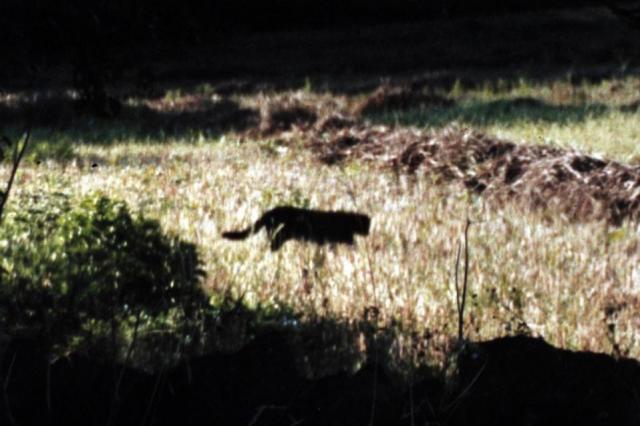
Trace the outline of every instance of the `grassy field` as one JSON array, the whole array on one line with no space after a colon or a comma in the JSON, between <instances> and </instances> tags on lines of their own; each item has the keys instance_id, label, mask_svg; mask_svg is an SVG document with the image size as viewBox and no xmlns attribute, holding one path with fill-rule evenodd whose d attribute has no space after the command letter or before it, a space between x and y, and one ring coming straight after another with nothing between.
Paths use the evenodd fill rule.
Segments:
<instances>
[{"instance_id":1,"label":"grassy field","mask_svg":"<svg viewBox=\"0 0 640 426\"><path fill-rule=\"evenodd\" d=\"M499 82L466 89L462 86L455 86L450 90L438 93L456 103L444 108L430 108L425 106L400 113L392 111L376 115L376 119L382 122L431 127L440 127L454 122L514 141L552 144L627 162L637 162L639 152L637 142L640 138L640 124L638 120L640 89L640 79L632 76L606 79L594 84L585 81L571 82L571 76L544 83L521 80L515 83Z\"/></svg>"},{"instance_id":2,"label":"grassy field","mask_svg":"<svg viewBox=\"0 0 640 426\"><path fill-rule=\"evenodd\" d=\"M426 362L440 361L456 333L455 274L456 256L467 218L472 222L469 231L469 296L464 326L469 338L484 339L519 332L538 334L557 346L640 357L640 246L635 222L616 229L601 222L572 223L552 211L532 212L516 204L498 207L454 184L437 184L431 178L393 173L373 162L353 161L334 166L323 165L298 139L228 131L215 134L197 130L170 134L131 132L126 115L121 123L80 121L79 131L37 129L30 159L17 175L16 192L37 190L62 191L77 196L99 191L128 202L132 210L159 219L163 227L198 245L207 269L206 288L214 298L229 293L251 304L294 310L302 319L329 318L349 323L368 318L373 311L377 322L398 332L387 348L401 359L420 353ZM489 84L481 88L466 88L460 84L434 94L450 101L445 105L414 104L402 109L385 108L363 115L366 125L384 124L439 129L453 122L513 141L567 147L634 164L640 157L640 79L629 74L595 83L573 82L568 78L545 83ZM317 208L359 210L373 217L371 236L358 239L356 247L321 247L290 241L280 252L270 253L264 234L239 243L220 239L222 231L246 226L267 209L280 203ZM279 97L293 97L309 104L333 102L337 109L350 110L365 97L304 91L236 96L231 99L249 109ZM179 108L181 102L204 97L202 88L192 92L170 93L160 103L164 109ZM360 344L356 337L345 346Z\"/></svg>"}]
</instances>

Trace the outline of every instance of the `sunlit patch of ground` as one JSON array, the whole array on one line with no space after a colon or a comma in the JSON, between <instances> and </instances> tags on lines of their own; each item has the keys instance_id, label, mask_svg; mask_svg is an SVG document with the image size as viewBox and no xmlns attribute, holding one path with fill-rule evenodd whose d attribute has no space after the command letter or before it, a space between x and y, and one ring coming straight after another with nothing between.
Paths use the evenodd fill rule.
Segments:
<instances>
[{"instance_id":1,"label":"sunlit patch of ground","mask_svg":"<svg viewBox=\"0 0 640 426\"><path fill-rule=\"evenodd\" d=\"M593 83L563 78L543 83L524 80L517 83L493 82L468 88L459 82L444 90L403 83L384 84L368 93L338 95L308 90L220 95L211 87L194 88L192 92L168 92L154 100L128 100L120 118L104 121L62 109L63 119L34 129L34 144L16 182L15 191L63 191L76 196L99 190L128 202L134 211L159 219L164 228L198 244L208 273L205 285L212 295L229 293L252 304L291 307L307 319L330 317L349 322L374 317L401 332L394 350L406 354L406 349L427 346L429 359L439 359L457 332L454 283L456 256L467 217L471 220L469 277L470 293L464 327L472 338L488 338L522 331L542 336L559 346L640 356L637 313L640 297L638 225L623 221L621 227L613 227L595 213L582 222L556 206L527 209L530 192L523 191L517 203L486 196L472 181L475 176L491 195L492 181L505 183L509 167L476 161L486 153L505 154L504 146L511 146L512 159L526 159L530 168L502 189L517 189L518 181L538 189L536 177L568 175L568 180L551 180L547 189L559 188L554 200L573 206L573 195L593 199L586 187L637 200L635 162L638 156L640 79L630 74ZM357 239L356 247L318 247L289 241L280 252L270 253L264 234L236 243L219 238L222 231L248 225L264 211L278 204L363 211L373 218L371 236ZM0 102L9 110L31 98L6 95ZM540 151L558 153L558 158L536 163ZM340 154L331 161L317 143ZM8 124L6 131L15 137L21 128ZM429 158L429 144L439 145ZM598 212L586 203L583 211ZM47 102L42 113L52 110Z\"/></svg>"},{"instance_id":2,"label":"sunlit patch of ground","mask_svg":"<svg viewBox=\"0 0 640 426\"><path fill-rule=\"evenodd\" d=\"M397 174L355 161L339 167L321 165L306 149L293 146L272 146L266 143L222 140L191 144L149 145L128 144L77 149L78 158L100 159L94 169L78 159L64 165L53 162L25 166L18 178L16 191L61 190L76 196L98 190L131 203L132 209L159 219L164 227L199 245L207 270L206 288L213 293L230 292L252 303L290 306L307 317L326 316L357 320L377 309L381 323L394 326L427 341L431 356L437 357L457 331L453 266L467 216L471 219L469 277L470 297L464 322L471 338L486 338L522 331L540 335L558 346L611 352L615 343L625 355L640 356L637 310L640 302L638 233L632 224L613 229L600 222L573 224L552 213L525 213L508 205L496 211L458 185L437 185L429 179ZM318 248L308 243L288 242L280 252L272 253L263 234L239 243L220 239L220 232L252 223L263 211L279 203L326 209L358 210L373 216L371 236L358 239L356 247Z\"/></svg>"}]
</instances>

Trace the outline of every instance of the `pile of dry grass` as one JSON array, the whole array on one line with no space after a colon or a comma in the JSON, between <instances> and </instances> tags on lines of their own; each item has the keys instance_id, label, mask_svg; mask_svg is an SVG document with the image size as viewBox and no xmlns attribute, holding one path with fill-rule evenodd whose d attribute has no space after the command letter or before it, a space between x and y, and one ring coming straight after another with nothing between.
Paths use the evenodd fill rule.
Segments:
<instances>
[{"instance_id":1,"label":"pile of dry grass","mask_svg":"<svg viewBox=\"0 0 640 426\"><path fill-rule=\"evenodd\" d=\"M298 93L283 96L263 97L259 99L256 105L260 112L260 123L245 136L251 137L269 137L274 136L284 139L305 138L309 135L324 131L332 131L356 125L356 119L346 111L346 106L337 99L313 97Z\"/></svg>"},{"instance_id":2,"label":"pile of dry grass","mask_svg":"<svg viewBox=\"0 0 640 426\"><path fill-rule=\"evenodd\" d=\"M393 110L404 110L420 107L437 107L450 106L455 102L450 99L434 94L426 93L406 85L395 86L388 84L383 84L370 94L354 102L349 102L345 99L337 97L324 98L320 97L307 97L301 93L259 98L258 105L261 115L258 133L263 136L272 136L280 132L287 132L299 130L304 131L311 130L318 131L337 130L355 126L361 116Z\"/></svg>"},{"instance_id":3,"label":"pile of dry grass","mask_svg":"<svg viewBox=\"0 0 640 426\"><path fill-rule=\"evenodd\" d=\"M259 127L259 132L263 135L269 135L280 132L294 130L307 130L316 122L318 115L313 106L306 105L295 99L286 99L288 100L275 102L266 102L262 105L261 112L261 119Z\"/></svg>"},{"instance_id":4,"label":"pile of dry grass","mask_svg":"<svg viewBox=\"0 0 640 426\"><path fill-rule=\"evenodd\" d=\"M412 88L408 86L396 86L388 84L383 84L371 94L355 104L352 110L355 115L363 115L375 113L380 113L391 110L406 110L418 107L449 107L453 105L454 101L445 97L436 94L424 93L421 90Z\"/></svg>"},{"instance_id":5,"label":"pile of dry grass","mask_svg":"<svg viewBox=\"0 0 640 426\"><path fill-rule=\"evenodd\" d=\"M410 173L422 173L434 176L437 180L458 181L471 190L483 194L493 201L519 200L532 209L549 209L560 212L571 220L604 220L617 225L625 219L639 220L640 214L640 168L585 155L575 151L537 145L518 145L470 130L450 127L435 134L408 129L393 129L385 127L361 128L343 130L322 138L316 136L312 144L325 162L333 162L350 157L369 159L378 158L391 167Z\"/></svg>"},{"instance_id":6,"label":"pile of dry grass","mask_svg":"<svg viewBox=\"0 0 640 426\"><path fill-rule=\"evenodd\" d=\"M137 113L137 117L144 128L151 130L155 128L162 128L168 130L191 129L203 129L223 131L228 131L232 130L241 131L254 128L259 124L260 120L259 112L253 109L244 107L237 102L228 98L220 97L212 97L201 95L191 95L174 99L166 98L145 101Z\"/></svg>"},{"instance_id":7,"label":"pile of dry grass","mask_svg":"<svg viewBox=\"0 0 640 426\"><path fill-rule=\"evenodd\" d=\"M473 130L451 126L434 133L413 128L368 125L358 118L348 106L332 100L305 99L301 97L283 97L264 100L261 105L260 125L246 136L270 136L285 141L303 141L325 164L334 164L353 159L373 162L399 173L421 173L432 176L436 182L456 183L498 204L517 200L529 209L559 212L571 220L604 220L617 225L626 219L637 220L640 216L640 168L583 154L577 151L548 146L519 144L489 136ZM377 100L401 96L403 92L383 87L371 95L366 106L355 106L359 113L384 104Z\"/></svg>"},{"instance_id":8,"label":"pile of dry grass","mask_svg":"<svg viewBox=\"0 0 640 426\"><path fill-rule=\"evenodd\" d=\"M408 147L402 154L401 163L413 167L407 160L421 154L424 158L420 166L426 168L428 172L454 169L455 173L439 173L446 177L462 180L465 186L494 200L505 201L511 199L517 199L534 209L544 208L559 211L572 220L605 220L617 225L627 218L637 220L640 213L640 168L585 155L579 152L543 146L521 145L489 137L477 132L449 128L439 134L427 136L423 142Z\"/></svg>"},{"instance_id":9,"label":"pile of dry grass","mask_svg":"<svg viewBox=\"0 0 640 426\"><path fill-rule=\"evenodd\" d=\"M551 209L562 213L572 220L605 220L618 225L625 219L637 220L640 216L640 168L585 155L580 152L539 145L521 145L488 136L472 130L449 127L434 134L413 129L362 126L326 133L313 135L310 145L324 162L333 163L350 158L377 160L386 166L409 173L423 173L448 182L458 181L470 190L483 194L494 201L520 200L533 209Z\"/></svg>"}]
</instances>

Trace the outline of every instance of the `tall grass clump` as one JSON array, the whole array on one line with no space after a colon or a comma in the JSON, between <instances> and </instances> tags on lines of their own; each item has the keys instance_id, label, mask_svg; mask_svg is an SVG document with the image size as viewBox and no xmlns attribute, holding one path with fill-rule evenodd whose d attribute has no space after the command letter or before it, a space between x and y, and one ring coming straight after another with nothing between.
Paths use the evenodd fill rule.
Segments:
<instances>
[{"instance_id":1,"label":"tall grass clump","mask_svg":"<svg viewBox=\"0 0 640 426\"><path fill-rule=\"evenodd\" d=\"M111 199L98 192L77 200L61 193L23 193L8 210L0 232L0 319L9 329L10 334L30 333L51 348L58 351L102 345L113 351L123 349L121 343L137 339L140 333L164 326L178 328L189 323L206 303L200 285L203 275L196 247L173 236L164 234L157 221L133 216L124 202Z\"/></svg>"}]
</instances>

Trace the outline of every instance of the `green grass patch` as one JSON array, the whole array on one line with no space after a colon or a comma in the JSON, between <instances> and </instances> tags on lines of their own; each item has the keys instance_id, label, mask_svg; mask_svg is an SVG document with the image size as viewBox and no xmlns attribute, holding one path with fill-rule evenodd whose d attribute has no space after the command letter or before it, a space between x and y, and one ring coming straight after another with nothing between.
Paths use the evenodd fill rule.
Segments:
<instances>
[{"instance_id":1,"label":"green grass patch","mask_svg":"<svg viewBox=\"0 0 640 426\"><path fill-rule=\"evenodd\" d=\"M570 224L551 214L528 214L508 206L499 211L486 208L480 198L470 197L457 187L435 186L430 181L393 176L360 163L357 174L337 167L320 166L302 149L279 154L265 153L260 144L247 142L242 145L214 144L197 147L185 145L154 145L98 147L91 153L105 157L107 165L91 171L72 165L45 168L26 166L18 178L18 187L25 191L64 175L67 183L48 186L80 197L99 189L127 202L133 211L143 211L146 217L157 219L163 229L197 245L207 274L202 286L214 298L225 295L253 306L289 307L301 320L323 317L362 320L373 306L379 309L379 324L404 330L408 343L413 332L432 335L429 358L436 361L457 329L453 287L455 256L467 214L474 221L470 233L470 304L465 322L470 338L488 338L523 330L546 337L550 342L565 347L609 351L613 341L636 357L640 352L634 314L639 298L635 280L639 273L638 238L631 225L613 233L600 223ZM371 236L358 240L355 248L342 247L330 248L295 242L287 243L280 252L271 253L263 234L239 243L220 238L222 230L234 229L254 221L261 212L281 202L327 209L357 209L373 216ZM126 152L127 166L109 165ZM610 305L625 300L611 317ZM614 335L605 321L615 321Z\"/></svg>"},{"instance_id":2,"label":"green grass patch","mask_svg":"<svg viewBox=\"0 0 640 426\"><path fill-rule=\"evenodd\" d=\"M33 147L33 158L52 160L43 165L28 162L17 175L16 196L9 200L17 211L25 207L20 194L37 190L82 200L99 190L126 203L130 212L158 222L156 228L197 246L206 276L201 285L215 304L223 300L242 301L242 306L260 311L287 313L283 317L310 322L323 318L354 324L376 315L376 327L398 330L388 348L398 358L414 356L413 348L428 346L426 356L430 362L440 361L457 330L454 283L456 254L467 216L473 221L470 231L470 300L464 324L470 338L484 339L522 331L542 336L561 347L611 352L616 345L627 355L640 357L640 337L636 313L639 306L640 246L634 223L614 230L601 223L570 223L550 212L529 213L509 204L496 210L457 186L438 185L427 178L395 175L363 162L330 167L321 164L300 144L277 139L247 140L227 135L142 133L130 132L131 127L105 123L103 127L34 134L34 140L45 140L41 153ZM450 106L413 108L367 116L369 122L439 128L455 121L510 140L566 146L626 161L637 161L640 124L637 102L640 79L632 77L595 84L573 84L567 80L474 88L456 87L443 95L455 102ZM358 239L356 247L321 247L289 241L280 252L271 253L263 234L238 243L220 239L222 231L244 227L277 203L316 208L359 210L373 217L371 236ZM358 332L342 343L358 346ZM417 346L415 336L430 336ZM349 101L336 97L342 105Z\"/></svg>"},{"instance_id":3,"label":"green grass patch","mask_svg":"<svg viewBox=\"0 0 640 426\"><path fill-rule=\"evenodd\" d=\"M544 84L521 80L516 84L498 83L477 88L464 89L460 84L454 85L451 91L440 93L453 101L452 106L419 106L405 110L390 110L366 117L375 123L432 128L442 128L453 122L512 140L529 143L548 143L598 154L623 161L636 161L639 155L640 127L640 80L634 76L618 80L607 80L596 84L583 82L576 84L564 80L554 81Z\"/></svg>"}]
</instances>

